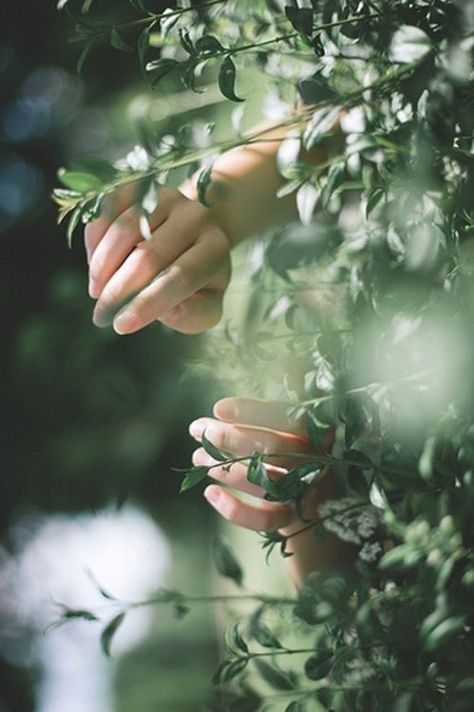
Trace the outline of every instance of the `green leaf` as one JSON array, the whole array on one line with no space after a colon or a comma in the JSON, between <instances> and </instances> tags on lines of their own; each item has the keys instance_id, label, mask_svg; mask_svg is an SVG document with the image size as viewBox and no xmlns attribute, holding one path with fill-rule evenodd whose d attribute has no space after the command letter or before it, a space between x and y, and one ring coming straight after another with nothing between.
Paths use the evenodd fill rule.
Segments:
<instances>
[{"instance_id":1,"label":"green leaf","mask_svg":"<svg viewBox=\"0 0 474 712\"><path fill-rule=\"evenodd\" d=\"M211 456L214 460L222 462L233 458L232 454L218 448L209 441L206 436L204 431L201 437L201 443L203 447L207 454Z\"/></svg>"},{"instance_id":2,"label":"green leaf","mask_svg":"<svg viewBox=\"0 0 474 712\"><path fill-rule=\"evenodd\" d=\"M309 105L313 104L317 104L324 101L337 99L337 95L329 86L327 78L320 73L317 73L312 77L299 80L297 86L299 92L302 98L304 103Z\"/></svg>"},{"instance_id":3,"label":"green leaf","mask_svg":"<svg viewBox=\"0 0 474 712\"><path fill-rule=\"evenodd\" d=\"M143 71L146 72L146 59L148 54L149 48L149 43L151 26L148 26L141 32L138 38L137 43L137 49L140 65Z\"/></svg>"},{"instance_id":4,"label":"green leaf","mask_svg":"<svg viewBox=\"0 0 474 712\"><path fill-rule=\"evenodd\" d=\"M247 687L246 687L244 683L239 684L239 690L245 691L244 695L234 696L231 692L229 695L229 704L224 707L229 712L257 712L260 710L263 701L260 696L256 694L253 690ZM221 695L222 700L224 703L223 695ZM217 712L217 709L213 708Z\"/></svg>"},{"instance_id":5,"label":"green leaf","mask_svg":"<svg viewBox=\"0 0 474 712\"><path fill-rule=\"evenodd\" d=\"M256 456L251 458L247 471L247 480L251 483L261 487L267 490L269 485L269 480L268 475L266 469L259 456Z\"/></svg>"},{"instance_id":6,"label":"green leaf","mask_svg":"<svg viewBox=\"0 0 474 712\"><path fill-rule=\"evenodd\" d=\"M232 579L237 585L241 586L243 579L243 571L241 566L229 546L223 539L222 537L218 537L215 541L213 549L214 559L218 572L224 577Z\"/></svg>"},{"instance_id":7,"label":"green leaf","mask_svg":"<svg viewBox=\"0 0 474 712\"><path fill-rule=\"evenodd\" d=\"M347 474L347 482L350 489L357 495L364 498L368 498L369 489L370 485L368 480L363 470L358 467L349 467Z\"/></svg>"},{"instance_id":8,"label":"green leaf","mask_svg":"<svg viewBox=\"0 0 474 712\"><path fill-rule=\"evenodd\" d=\"M185 476L181 483L179 492L182 493L190 489L196 485L204 479L208 474L209 468L205 466L195 466L188 471Z\"/></svg>"},{"instance_id":9,"label":"green leaf","mask_svg":"<svg viewBox=\"0 0 474 712\"><path fill-rule=\"evenodd\" d=\"M360 451L355 449L350 449L344 452L344 460L350 461L351 463L356 465L363 469L369 469L374 468L374 464L367 455Z\"/></svg>"},{"instance_id":10,"label":"green leaf","mask_svg":"<svg viewBox=\"0 0 474 712\"><path fill-rule=\"evenodd\" d=\"M329 170L326 182L321 192L320 199L322 209L327 209L332 196L335 191L343 181L345 172L344 166L339 163L332 165Z\"/></svg>"},{"instance_id":11,"label":"green leaf","mask_svg":"<svg viewBox=\"0 0 474 712\"><path fill-rule=\"evenodd\" d=\"M284 712L305 712L305 706L303 701L301 700L295 700L291 702L290 702L288 706L285 708Z\"/></svg>"},{"instance_id":12,"label":"green leaf","mask_svg":"<svg viewBox=\"0 0 474 712\"><path fill-rule=\"evenodd\" d=\"M303 134L303 144L306 150L309 150L316 146L326 135L334 129L336 122L341 110L340 106L326 106L318 109L314 112Z\"/></svg>"},{"instance_id":13,"label":"green leaf","mask_svg":"<svg viewBox=\"0 0 474 712\"><path fill-rule=\"evenodd\" d=\"M168 7L161 13L160 24L160 30L162 37L166 37L170 31L176 24L180 18L180 14L174 14L173 8Z\"/></svg>"},{"instance_id":14,"label":"green leaf","mask_svg":"<svg viewBox=\"0 0 474 712\"><path fill-rule=\"evenodd\" d=\"M153 87L166 76L171 72L180 64L177 60L170 58L160 58L160 59L149 62L145 65L145 70L149 76L150 81Z\"/></svg>"},{"instance_id":15,"label":"green leaf","mask_svg":"<svg viewBox=\"0 0 474 712\"><path fill-rule=\"evenodd\" d=\"M107 657L111 657L111 646L113 638L122 623L124 619L126 614L125 612L121 612L110 620L110 621L107 625L102 632L100 642L101 640L101 646L103 651Z\"/></svg>"},{"instance_id":16,"label":"green leaf","mask_svg":"<svg viewBox=\"0 0 474 712\"><path fill-rule=\"evenodd\" d=\"M228 682L239 675L246 667L249 661L249 657L243 657L224 661L223 661L214 674L212 680L213 684L222 684Z\"/></svg>"},{"instance_id":17,"label":"green leaf","mask_svg":"<svg viewBox=\"0 0 474 712\"><path fill-rule=\"evenodd\" d=\"M330 425L319 420L315 414L310 411L309 410L306 428L307 430L307 435L311 442L313 444L317 451L323 451L328 439L328 432Z\"/></svg>"},{"instance_id":18,"label":"green leaf","mask_svg":"<svg viewBox=\"0 0 474 712\"><path fill-rule=\"evenodd\" d=\"M261 619L263 609L260 608L250 617L250 633L252 636L262 647L274 649L282 649L283 647L276 636L271 630Z\"/></svg>"},{"instance_id":19,"label":"green leaf","mask_svg":"<svg viewBox=\"0 0 474 712\"><path fill-rule=\"evenodd\" d=\"M375 208L383 197L384 197L385 193L384 189L380 188L377 188L371 192L367 200L366 209L366 217L368 218L370 214Z\"/></svg>"},{"instance_id":20,"label":"green leaf","mask_svg":"<svg viewBox=\"0 0 474 712\"><path fill-rule=\"evenodd\" d=\"M385 553L382 558L379 562L379 568L382 570L393 568L403 568L405 565L405 557L408 552L408 547L405 545L400 545Z\"/></svg>"},{"instance_id":21,"label":"green leaf","mask_svg":"<svg viewBox=\"0 0 474 712\"><path fill-rule=\"evenodd\" d=\"M84 173L95 176L102 184L114 180L117 175L117 169L107 160L90 156L82 156L71 161L71 172L77 172Z\"/></svg>"},{"instance_id":22,"label":"green leaf","mask_svg":"<svg viewBox=\"0 0 474 712\"><path fill-rule=\"evenodd\" d=\"M92 49L96 42L96 38L93 38L87 41L80 54L76 64L76 70L78 74L81 74L85 62Z\"/></svg>"},{"instance_id":23,"label":"green leaf","mask_svg":"<svg viewBox=\"0 0 474 712\"><path fill-rule=\"evenodd\" d=\"M141 11L146 11L145 4L145 0L129 0L130 3L137 9Z\"/></svg>"},{"instance_id":24,"label":"green leaf","mask_svg":"<svg viewBox=\"0 0 474 712\"><path fill-rule=\"evenodd\" d=\"M226 642L228 647L232 653L240 651L246 654L249 652L248 647L240 632L239 627L240 623L237 620L226 632Z\"/></svg>"},{"instance_id":25,"label":"green leaf","mask_svg":"<svg viewBox=\"0 0 474 712\"><path fill-rule=\"evenodd\" d=\"M234 63L230 56L226 56L221 65L218 76L218 83L221 93L227 98L236 102L240 102L244 100L235 95L236 68Z\"/></svg>"},{"instance_id":26,"label":"green leaf","mask_svg":"<svg viewBox=\"0 0 474 712\"><path fill-rule=\"evenodd\" d=\"M320 680L328 675L334 663L334 657L332 652L326 650L317 653L306 660L304 668L307 677L312 680Z\"/></svg>"},{"instance_id":27,"label":"green leaf","mask_svg":"<svg viewBox=\"0 0 474 712\"><path fill-rule=\"evenodd\" d=\"M67 620L76 619L80 619L90 621L98 621L99 619L96 615L89 611L85 609L65 609L62 614L63 619Z\"/></svg>"},{"instance_id":28,"label":"green leaf","mask_svg":"<svg viewBox=\"0 0 474 712\"><path fill-rule=\"evenodd\" d=\"M270 664L260 658L254 658L254 662L260 674L267 683L273 688L286 691L295 689L297 685L293 676L277 667L274 663Z\"/></svg>"},{"instance_id":29,"label":"green leaf","mask_svg":"<svg viewBox=\"0 0 474 712\"><path fill-rule=\"evenodd\" d=\"M300 8L293 5L287 5L285 8L285 13L287 18L297 32L306 36L311 35L313 26L313 17L314 13L312 9L308 8Z\"/></svg>"},{"instance_id":30,"label":"green leaf","mask_svg":"<svg viewBox=\"0 0 474 712\"><path fill-rule=\"evenodd\" d=\"M81 208L76 208L72 213L69 219L67 230L67 239L68 247L71 248L72 244L73 235L76 228L80 222L81 218Z\"/></svg>"},{"instance_id":31,"label":"green leaf","mask_svg":"<svg viewBox=\"0 0 474 712\"><path fill-rule=\"evenodd\" d=\"M404 25L397 30L393 36L390 48L390 57L394 62L405 63L411 63L421 60L432 48L432 44L429 38L424 31L417 27L408 25Z\"/></svg>"},{"instance_id":32,"label":"green leaf","mask_svg":"<svg viewBox=\"0 0 474 712\"><path fill-rule=\"evenodd\" d=\"M116 49L128 53L132 53L134 52L133 48L128 45L122 38L116 28L111 28L110 40L111 46Z\"/></svg>"},{"instance_id":33,"label":"green leaf","mask_svg":"<svg viewBox=\"0 0 474 712\"><path fill-rule=\"evenodd\" d=\"M204 206L209 207L209 204L206 198L206 192L211 183L212 177L212 172L214 161L216 159L211 159L207 164L200 172L198 176L197 183L197 191L198 199Z\"/></svg>"},{"instance_id":34,"label":"green leaf","mask_svg":"<svg viewBox=\"0 0 474 712\"><path fill-rule=\"evenodd\" d=\"M179 28L179 34L181 45L186 52L191 56L196 56L196 51L190 36L189 30L185 28Z\"/></svg>"},{"instance_id":35,"label":"green leaf","mask_svg":"<svg viewBox=\"0 0 474 712\"><path fill-rule=\"evenodd\" d=\"M225 49L218 39L212 35L205 35L197 40L195 44L195 49L199 54L218 53L225 50Z\"/></svg>"},{"instance_id":36,"label":"green leaf","mask_svg":"<svg viewBox=\"0 0 474 712\"><path fill-rule=\"evenodd\" d=\"M432 630L426 639L425 647L428 652L432 652L450 641L464 631L465 619L461 616L454 616L443 621Z\"/></svg>"},{"instance_id":37,"label":"green leaf","mask_svg":"<svg viewBox=\"0 0 474 712\"><path fill-rule=\"evenodd\" d=\"M68 171L63 169L58 172L59 180L68 188L80 193L95 192L99 191L102 187L102 181L96 176L90 173L72 171Z\"/></svg>"},{"instance_id":38,"label":"green leaf","mask_svg":"<svg viewBox=\"0 0 474 712\"><path fill-rule=\"evenodd\" d=\"M433 467L437 444L435 436L429 436L426 440L418 464L418 469L423 479L428 480L432 477L433 471Z\"/></svg>"},{"instance_id":39,"label":"green leaf","mask_svg":"<svg viewBox=\"0 0 474 712\"><path fill-rule=\"evenodd\" d=\"M296 199L298 214L303 225L309 225L312 219L315 207L321 192L310 182L305 182L299 189L296 195Z\"/></svg>"}]
</instances>

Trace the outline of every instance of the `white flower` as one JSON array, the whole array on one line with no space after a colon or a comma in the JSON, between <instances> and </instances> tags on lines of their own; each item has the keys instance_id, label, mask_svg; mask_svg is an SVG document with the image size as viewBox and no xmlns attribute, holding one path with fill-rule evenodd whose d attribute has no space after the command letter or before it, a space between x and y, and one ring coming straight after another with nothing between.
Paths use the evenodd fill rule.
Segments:
<instances>
[{"instance_id":1,"label":"white flower","mask_svg":"<svg viewBox=\"0 0 474 712\"><path fill-rule=\"evenodd\" d=\"M363 560L367 562L372 562L376 560L379 555L382 551L382 547L380 543L376 542L370 543L371 542L366 542L361 549L359 553L359 557Z\"/></svg>"},{"instance_id":2,"label":"white flower","mask_svg":"<svg viewBox=\"0 0 474 712\"><path fill-rule=\"evenodd\" d=\"M321 504L318 508L318 513L322 520L325 529L337 535L340 539L357 544L361 544L363 540L371 537L374 533L378 525L380 520L378 511L369 505L359 506L357 500L350 498L343 498L339 500L329 500Z\"/></svg>"}]
</instances>

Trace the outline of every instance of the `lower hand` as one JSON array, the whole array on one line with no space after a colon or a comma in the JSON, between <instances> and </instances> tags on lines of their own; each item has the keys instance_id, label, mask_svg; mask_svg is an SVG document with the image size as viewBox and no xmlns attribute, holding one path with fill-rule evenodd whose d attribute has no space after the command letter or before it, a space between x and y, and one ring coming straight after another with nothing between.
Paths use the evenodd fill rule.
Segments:
<instances>
[{"instance_id":1,"label":"lower hand","mask_svg":"<svg viewBox=\"0 0 474 712\"><path fill-rule=\"evenodd\" d=\"M288 455L270 461L265 466L270 477L282 477L291 469L301 464L301 459L291 457L291 453L314 454L314 448L305 436L305 425L302 419L291 419L286 414L288 405L284 403L235 398L226 398L217 402L214 408L214 418L201 418L190 424L190 433L198 442L205 431L207 439L218 448L230 452L237 457L251 454L256 451L264 453L284 452ZM265 491L247 480L247 464L235 463L228 470L211 458L202 447L193 453L193 464L199 466L217 465L208 474L220 484L210 484L203 494L213 507L226 519L242 527L259 531L281 530L285 533L292 530L295 523L301 525L293 504L272 502L262 499ZM252 495L256 503L243 502L225 487Z\"/></svg>"}]
</instances>

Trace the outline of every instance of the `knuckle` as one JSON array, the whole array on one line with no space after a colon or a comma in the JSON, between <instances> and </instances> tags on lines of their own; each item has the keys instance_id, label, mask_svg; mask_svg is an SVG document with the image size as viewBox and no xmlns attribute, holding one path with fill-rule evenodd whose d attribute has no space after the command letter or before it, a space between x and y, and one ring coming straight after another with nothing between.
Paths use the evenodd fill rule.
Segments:
<instances>
[{"instance_id":1,"label":"knuckle","mask_svg":"<svg viewBox=\"0 0 474 712\"><path fill-rule=\"evenodd\" d=\"M139 243L135 250L137 259L139 260L140 265L153 268L158 266L158 257L155 249L153 245L151 240Z\"/></svg>"},{"instance_id":2,"label":"knuckle","mask_svg":"<svg viewBox=\"0 0 474 712\"><path fill-rule=\"evenodd\" d=\"M193 465L198 466L202 464L204 459L204 452L202 448L197 448L192 454L192 461Z\"/></svg>"},{"instance_id":3,"label":"knuckle","mask_svg":"<svg viewBox=\"0 0 474 712\"><path fill-rule=\"evenodd\" d=\"M138 229L137 222L129 216L120 216L110 227L108 231L109 236L114 238L115 241L129 240L131 236L136 237L138 234Z\"/></svg>"},{"instance_id":4,"label":"knuckle","mask_svg":"<svg viewBox=\"0 0 474 712\"><path fill-rule=\"evenodd\" d=\"M105 263L103 259L98 255L96 250L93 256L91 261L90 268L90 278L98 283L100 281L105 268Z\"/></svg>"},{"instance_id":5,"label":"knuckle","mask_svg":"<svg viewBox=\"0 0 474 712\"><path fill-rule=\"evenodd\" d=\"M84 237L86 245L91 245L94 243L101 228L99 220L94 221L86 224L84 232Z\"/></svg>"},{"instance_id":6,"label":"knuckle","mask_svg":"<svg viewBox=\"0 0 474 712\"><path fill-rule=\"evenodd\" d=\"M122 291L116 286L106 286L103 291L100 300L102 305L107 306L115 304L122 301L123 297Z\"/></svg>"},{"instance_id":7,"label":"knuckle","mask_svg":"<svg viewBox=\"0 0 474 712\"><path fill-rule=\"evenodd\" d=\"M282 444L278 436L268 433L264 443L262 443L263 447L262 446L263 451L267 453L276 452L283 449Z\"/></svg>"},{"instance_id":8,"label":"knuckle","mask_svg":"<svg viewBox=\"0 0 474 712\"><path fill-rule=\"evenodd\" d=\"M178 265L174 265L169 269L168 274L168 279L173 282L176 286L177 290L181 293L187 293L192 292L193 288L193 277L189 270L182 267Z\"/></svg>"},{"instance_id":9,"label":"knuckle","mask_svg":"<svg viewBox=\"0 0 474 712\"><path fill-rule=\"evenodd\" d=\"M274 530L278 525L278 521L276 524L274 515L272 512L262 511L259 516L259 528L265 531L269 531Z\"/></svg>"},{"instance_id":10,"label":"knuckle","mask_svg":"<svg viewBox=\"0 0 474 712\"><path fill-rule=\"evenodd\" d=\"M219 425L214 424L210 429L209 438L214 445L219 448L224 449L228 448L229 439L227 430L225 426Z\"/></svg>"},{"instance_id":11,"label":"knuckle","mask_svg":"<svg viewBox=\"0 0 474 712\"><path fill-rule=\"evenodd\" d=\"M213 469L209 471L209 476L213 479L217 481L225 483L228 482L228 472L224 471L222 467L214 467Z\"/></svg>"},{"instance_id":12,"label":"knuckle","mask_svg":"<svg viewBox=\"0 0 474 712\"><path fill-rule=\"evenodd\" d=\"M240 502L236 500L231 500L233 501L228 502L224 511L223 512L224 517L230 521L235 522L239 520L240 508Z\"/></svg>"}]
</instances>

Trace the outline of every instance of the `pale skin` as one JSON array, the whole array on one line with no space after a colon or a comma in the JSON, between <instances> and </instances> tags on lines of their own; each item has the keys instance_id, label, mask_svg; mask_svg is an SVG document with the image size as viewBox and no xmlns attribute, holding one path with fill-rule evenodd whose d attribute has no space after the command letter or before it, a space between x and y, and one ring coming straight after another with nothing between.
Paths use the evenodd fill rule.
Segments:
<instances>
[{"instance_id":1,"label":"pale skin","mask_svg":"<svg viewBox=\"0 0 474 712\"><path fill-rule=\"evenodd\" d=\"M284 134L284 130L268 128L258 143L224 154L216 161L207 195L211 207L205 207L197 201L195 183L192 179L178 190L161 187L157 209L150 217L151 238L145 241L140 234L138 212L134 204L135 189L131 185L109 197L99 218L86 227L85 242L89 268L89 293L96 301L93 318L97 326L112 326L118 334L132 334L157 320L179 332L191 334L207 330L220 321L223 297L230 278L230 251L233 246L271 226L293 219L295 211L293 198L278 199L275 194L282 181L276 169L276 153ZM214 418L203 418L191 424L190 433L199 441L203 432L216 445L238 455L246 455L257 450L269 452L309 453L313 450L305 437L304 423L287 418L285 404L241 399L223 399L214 406ZM228 473L221 467L212 468L211 474L216 483L205 488L205 497L223 517L239 526L255 530L278 530L287 536L297 532L302 526L292 505L268 502L262 499L263 491L247 481L245 464L235 464ZM287 560L293 580L298 586L309 571L347 562L351 555L346 546L330 535L322 544L308 530L289 539L288 549L295 555ZM305 517L316 517L319 502L338 496L336 480L330 473L324 480L311 488L306 499ZM302 461L289 456L273 463L269 471L277 478ZM214 464L200 447L192 457L195 464ZM244 502L229 491L228 486L256 497L255 503ZM324 161L327 156L322 153L311 157L312 162Z\"/></svg>"},{"instance_id":2,"label":"pale skin","mask_svg":"<svg viewBox=\"0 0 474 712\"><path fill-rule=\"evenodd\" d=\"M245 463L235 463L228 470L221 466L200 447L193 453L193 465L213 465L209 473L216 484L209 485L204 492L205 497L221 516L238 526L257 531L277 531L289 537L286 550L294 555L285 560L295 584L300 585L311 570L349 564L353 557L353 550L336 537L328 534L324 541L314 539L312 527L300 531L307 525L299 519L293 504L264 501L265 490L247 481L247 467ZM239 457L245 456L257 451L265 453L285 453L284 456L271 458L266 466L268 475L276 479L281 478L290 469L309 461L314 449L306 436L305 420L292 418L287 415L288 407L287 403L238 398L225 398L215 404L212 418L201 418L190 424L189 432L199 442L203 433L213 444ZM305 499L304 512L305 521L317 519L318 505L328 499L334 499L340 496L338 484L333 473L329 469L324 479L312 485ZM242 501L235 493L242 492L252 496L252 501ZM332 446L333 434L330 430L325 447L326 451ZM307 455L309 460L301 459L300 455Z\"/></svg>"},{"instance_id":3,"label":"pale skin","mask_svg":"<svg viewBox=\"0 0 474 712\"><path fill-rule=\"evenodd\" d=\"M97 301L93 318L97 326L113 326L118 334L132 334L156 320L182 333L197 333L209 329L221 319L223 295L230 279L230 250L237 243L273 225L290 218L294 210L292 198L279 200L274 196L282 180L276 170L275 157L280 141L284 136L282 130L268 130L259 143L224 154L216 161L213 173L213 183L208 191L209 209L197 202L194 181L188 181L179 191L168 187L161 188L157 208L150 217L151 239L144 241L139 230L139 214L134 204L135 188L130 186L109 197L99 218L86 226L85 241L89 267L89 294Z\"/></svg>"}]
</instances>

